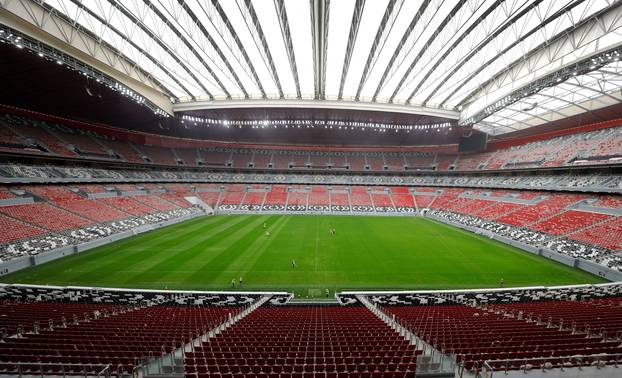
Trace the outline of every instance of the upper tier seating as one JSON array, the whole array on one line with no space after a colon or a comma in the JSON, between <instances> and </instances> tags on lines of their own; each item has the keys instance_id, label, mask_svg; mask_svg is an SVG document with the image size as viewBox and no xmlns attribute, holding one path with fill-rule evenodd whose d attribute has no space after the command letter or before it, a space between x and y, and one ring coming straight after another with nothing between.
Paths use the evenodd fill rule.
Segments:
<instances>
[{"instance_id":1,"label":"upper tier seating","mask_svg":"<svg viewBox=\"0 0 622 378\"><path fill-rule=\"evenodd\" d=\"M416 358L419 353L413 346L363 306L344 307L336 306L279 306L275 307L260 307L234 325L186 355L186 377L203 376L209 374L251 374L269 377L281 374L307 376L324 376L328 378L344 377L354 373L378 377L400 377L413 376L416 369Z\"/></svg>"},{"instance_id":2,"label":"upper tier seating","mask_svg":"<svg viewBox=\"0 0 622 378\"><path fill-rule=\"evenodd\" d=\"M609 123L610 128L576 134L562 136L488 152L464 154L418 152L415 147L412 152L395 147L393 151L379 152L369 148L358 148L354 151L327 149L319 147L300 149L295 146L241 147L224 144L220 147L214 147L212 142L205 142L206 147L194 148L172 148L147 145L109 138L92 131L86 131L65 125L59 125L10 114L0 114L0 122L11 127L3 127L2 135L6 141L5 145L0 145L0 149L7 152L40 154L47 150L50 154L91 159L120 159L136 163L149 163L171 166L184 165L192 167L202 165L222 168L251 169L311 169L315 170L344 169L347 165L351 171L374 171L435 170L440 171L455 170L462 171L571 166L590 164L617 164L622 156L622 127L614 122ZM25 149L24 144L32 145ZM71 146L77 148L75 153ZM15 150L16 145L22 146Z\"/></svg>"}]
</instances>

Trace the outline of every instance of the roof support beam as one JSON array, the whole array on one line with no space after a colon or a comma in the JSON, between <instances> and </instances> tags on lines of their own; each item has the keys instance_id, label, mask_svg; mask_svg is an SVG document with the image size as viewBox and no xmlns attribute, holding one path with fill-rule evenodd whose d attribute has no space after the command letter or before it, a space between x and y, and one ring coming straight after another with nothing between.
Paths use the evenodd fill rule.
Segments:
<instances>
[{"instance_id":1,"label":"roof support beam","mask_svg":"<svg viewBox=\"0 0 622 378\"><path fill-rule=\"evenodd\" d=\"M615 100L615 101L620 103L621 99L614 96L609 93L605 92L601 90L579 84L576 84L569 81L564 82L566 83L564 84L569 85L576 87L585 89L609 98Z\"/></svg>"},{"instance_id":2,"label":"roof support beam","mask_svg":"<svg viewBox=\"0 0 622 378\"><path fill-rule=\"evenodd\" d=\"M325 99L326 62L327 58L328 27L330 0L310 0L311 12L312 40L315 89L315 99Z\"/></svg>"},{"instance_id":3,"label":"roof support beam","mask_svg":"<svg viewBox=\"0 0 622 378\"><path fill-rule=\"evenodd\" d=\"M382 40L386 38L385 30L388 24L394 21L404 0L400 0L399 6L395 8L397 0L389 0L388 4L376 34L362 73L355 98L356 102L360 99L360 95L363 87L368 77L377 52L379 47L381 48ZM394 13L394 8L397 11Z\"/></svg>"},{"instance_id":4,"label":"roof support beam","mask_svg":"<svg viewBox=\"0 0 622 378\"><path fill-rule=\"evenodd\" d=\"M210 92L202 83L189 67L177 57L177 55L164 43L143 23L139 20L130 12L122 5L115 0L108 0L114 8L118 10L126 17L136 25L153 40L171 56L190 76L196 83L200 88L206 92L210 98L214 98Z\"/></svg>"},{"instance_id":5,"label":"roof support beam","mask_svg":"<svg viewBox=\"0 0 622 378\"><path fill-rule=\"evenodd\" d=\"M341 78L338 98L342 100L344 86L349 68L350 63L354 47L356 41L364 7L365 3L365 0L356 0L354 11L353 13L346 51L344 58L344 60Z\"/></svg>"},{"instance_id":6,"label":"roof support beam","mask_svg":"<svg viewBox=\"0 0 622 378\"><path fill-rule=\"evenodd\" d=\"M249 31L253 38L259 37L259 44L256 40L257 47L262 53L262 55L267 62L272 76L278 90L280 98L284 98L284 94L282 88L279 77L277 73L273 58L262 28L254 8L252 4L251 0L243 0L244 6L250 17L256 33ZM238 6L243 17L246 18L246 14L239 5L240 0L238 0ZM247 26L250 28L247 21Z\"/></svg>"},{"instance_id":7,"label":"roof support beam","mask_svg":"<svg viewBox=\"0 0 622 378\"><path fill-rule=\"evenodd\" d=\"M198 27L214 49L229 71L236 83L238 87L247 99L249 97L247 92L240 80L237 74L233 69L231 65L205 27L186 3L182 0L178 0L180 5ZM157 14L164 23L175 32L188 48L192 52L208 71L212 77L216 80L220 87L229 99L230 95L218 77L192 45L175 26L171 24L163 14L152 4L150 0L143 0L150 8L153 12Z\"/></svg>"},{"instance_id":8,"label":"roof support beam","mask_svg":"<svg viewBox=\"0 0 622 378\"><path fill-rule=\"evenodd\" d=\"M224 22L229 32L232 36L238 48L241 52L246 63L249 67L254 80L261 93L263 98L266 98L266 94L262 84L254 67L249 57L247 52L237 34L234 28L223 9L217 0L212 0L212 4L216 9L219 15ZM184 0L179 0L179 2L186 6Z\"/></svg>"},{"instance_id":9,"label":"roof support beam","mask_svg":"<svg viewBox=\"0 0 622 378\"><path fill-rule=\"evenodd\" d=\"M437 91L461 68L474 56L505 30L515 23L527 13L540 4L544 0L536 0L489 35L473 49L470 51L468 55L455 64L454 68L449 72L445 74L445 78L439 82L437 86L433 89L423 103L427 104ZM412 93L416 93L430 76L433 71L442 66L442 63L464 39L468 35L488 17L498 7L506 0L496 0L480 17L477 21L472 24L460 37L455 40L451 47L447 49L441 58L422 76L423 78L414 89Z\"/></svg>"},{"instance_id":10,"label":"roof support beam","mask_svg":"<svg viewBox=\"0 0 622 378\"><path fill-rule=\"evenodd\" d=\"M544 97L563 102L571 106L575 106L583 110L586 112L591 114L598 118L603 119L602 117L597 115L598 114L593 113L593 111L585 107L578 102L575 102L569 101L563 98L560 98L549 95L548 94L538 93L538 95Z\"/></svg>"},{"instance_id":11,"label":"roof support beam","mask_svg":"<svg viewBox=\"0 0 622 378\"><path fill-rule=\"evenodd\" d=\"M527 75L533 75L534 67L542 66L544 62L552 63L580 49L584 50L588 44L594 54L602 48L593 42L614 30L622 27L622 15L620 8L622 1L616 1L590 17L583 20L577 24L567 28L548 40L539 45L514 61L470 92L459 102L458 106L464 106L471 102L475 99L484 96L505 85ZM562 16L585 0L577 0L548 18L540 25L504 49L494 57L482 65L470 75L443 100L443 104L456 94L464 85L470 81L485 68L523 40ZM590 51L583 51L582 56L590 55Z\"/></svg>"},{"instance_id":12,"label":"roof support beam","mask_svg":"<svg viewBox=\"0 0 622 378\"><path fill-rule=\"evenodd\" d=\"M442 22L440 23L435 31L429 38L420 50L417 55L411 63L409 67L400 80L389 100L391 103L397 94L401 89L406 80L416 65L432 43L437 36L442 32L444 28L451 20L464 4L468 0L457 0L456 4ZM408 98L407 103L411 101L414 95L413 91Z\"/></svg>"},{"instance_id":13,"label":"roof support beam","mask_svg":"<svg viewBox=\"0 0 622 378\"><path fill-rule=\"evenodd\" d=\"M150 54L128 37L102 17L84 5L82 1L76 0L71 0L75 5L87 13L92 17L104 25L137 50L151 61L155 65L165 73L190 97L192 97L192 93L180 82L176 76L172 73ZM169 90L167 89L169 96L174 97Z\"/></svg>"},{"instance_id":14,"label":"roof support beam","mask_svg":"<svg viewBox=\"0 0 622 378\"><path fill-rule=\"evenodd\" d=\"M431 0L424 0L417 12L413 17L413 18L407 29L405 31L398 45L398 48L394 52L389 62L386 67L384 72L377 86L371 101L376 101L378 95L381 89L384 87L385 81L389 73L392 69L395 62L399 56L402 52L407 41L423 14L426 10Z\"/></svg>"},{"instance_id":15,"label":"roof support beam","mask_svg":"<svg viewBox=\"0 0 622 378\"><path fill-rule=\"evenodd\" d=\"M300 88L298 72L290 29L286 10L285 5L283 0L276 0L274 2L279 21L280 26L286 49L290 66L294 80L296 88L296 94L298 99L302 98Z\"/></svg>"}]
</instances>

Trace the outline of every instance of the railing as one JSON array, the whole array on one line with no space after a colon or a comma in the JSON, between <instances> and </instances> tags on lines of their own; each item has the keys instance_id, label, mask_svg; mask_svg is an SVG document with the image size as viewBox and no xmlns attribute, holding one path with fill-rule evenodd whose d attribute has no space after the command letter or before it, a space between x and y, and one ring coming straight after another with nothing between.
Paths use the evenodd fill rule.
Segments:
<instances>
[{"instance_id":1,"label":"railing","mask_svg":"<svg viewBox=\"0 0 622 378\"><path fill-rule=\"evenodd\" d=\"M77 377L75 376L92 377L102 377L109 378L113 373L109 364L86 364L64 363L48 363L36 362L32 363L22 362L10 362L0 364L0 374L14 375L21 377L25 375L33 377L39 376L42 377L51 375L64 377L68 376Z\"/></svg>"},{"instance_id":2,"label":"railing","mask_svg":"<svg viewBox=\"0 0 622 378\"><path fill-rule=\"evenodd\" d=\"M600 369L606 365L612 365L617 369L622 361L622 353L616 353L612 354L577 355L571 356L555 356L517 359L487 360L482 364L481 370L483 378L492 378L494 372L502 372L506 374L511 370L519 370L525 373L533 369L538 369L544 371L551 369L558 368L563 372L565 368L576 367L581 371L583 367L592 366ZM478 367L474 366L474 370L479 371Z\"/></svg>"}]
</instances>

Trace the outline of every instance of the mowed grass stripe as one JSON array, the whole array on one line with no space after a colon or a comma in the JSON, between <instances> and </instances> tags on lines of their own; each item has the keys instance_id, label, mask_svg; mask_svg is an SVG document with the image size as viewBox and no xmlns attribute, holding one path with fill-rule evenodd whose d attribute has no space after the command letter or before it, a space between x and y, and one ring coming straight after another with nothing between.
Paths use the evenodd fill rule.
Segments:
<instances>
[{"instance_id":1,"label":"mowed grass stripe","mask_svg":"<svg viewBox=\"0 0 622 378\"><path fill-rule=\"evenodd\" d=\"M230 289L231 279L244 278L244 289L293 290L299 295L321 296L324 289L427 289L495 287L503 276L506 286L553 285L603 282L600 278L466 231L418 217L328 216L292 215L221 215L213 217L203 217L110 244L85 253L71 256L0 278L1 282L155 288L206 289ZM271 235L266 237L262 224L266 222ZM336 228L337 235L329 235L329 228ZM291 267L291 259L296 259L296 270Z\"/></svg>"},{"instance_id":2,"label":"mowed grass stripe","mask_svg":"<svg viewBox=\"0 0 622 378\"><path fill-rule=\"evenodd\" d=\"M138 283L148 283L156 281L165 282L165 275L181 270L183 264L193 264L196 257L202 255L200 248L208 239L215 239L222 235L226 236L230 233L232 229L244 229L251 220L244 217L231 217L229 218L223 218L224 222L219 222L217 225L211 224L178 237L171 238L168 248L163 245L157 245L158 251L152 258L145 260L141 267L134 265L128 267L131 271L122 271L122 273L129 273L133 270L134 274L126 274L127 281Z\"/></svg>"},{"instance_id":3,"label":"mowed grass stripe","mask_svg":"<svg viewBox=\"0 0 622 378\"><path fill-rule=\"evenodd\" d=\"M191 239L203 231L227 221L223 219L216 219L210 222L194 222L184 227L180 224L173 226L167 233L162 230L157 230L150 233L151 235L146 234L134 243L124 249L117 249L109 255L108 263L103 265L99 264L90 264L90 269L82 272L82 277L87 277L98 285L109 284L121 284L134 281L133 277L142 272L149 272L151 266L157 263L160 259L176 253L170 248L183 240ZM83 278L78 275L77 279Z\"/></svg>"}]
</instances>

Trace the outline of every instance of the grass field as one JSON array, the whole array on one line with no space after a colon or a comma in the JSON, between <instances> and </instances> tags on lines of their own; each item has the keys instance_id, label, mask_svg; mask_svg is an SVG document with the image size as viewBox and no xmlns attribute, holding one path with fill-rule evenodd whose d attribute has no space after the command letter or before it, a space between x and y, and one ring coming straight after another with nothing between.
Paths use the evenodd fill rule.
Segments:
<instances>
[{"instance_id":1,"label":"grass field","mask_svg":"<svg viewBox=\"0 0 622 378\"><path fill-rule=\"evenodd\" d=\"M272 215L221 215L213 217L203 217L110 244L85 253L74 255L2 277L1 282L114 287L187 289L231 289L231 279L244 278L243 290L286 290L295 292L299 296L323 296L323 290L365 289L424 289L497 287L502 276L507 286L549 285L603 282L600 278L462 230L419 217L306 216ZM329 228L336 228L336 235L329 235ZM269 237L263 228L264 221L268 225ZM292 258L296 263L296 269L292 269Z\"/></svg>"}]
</instances>

